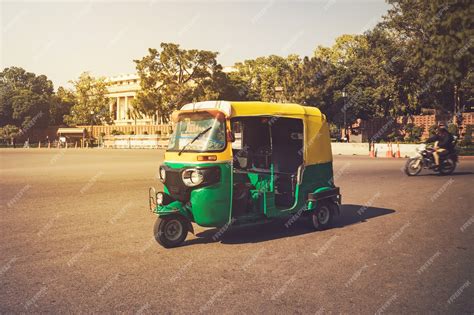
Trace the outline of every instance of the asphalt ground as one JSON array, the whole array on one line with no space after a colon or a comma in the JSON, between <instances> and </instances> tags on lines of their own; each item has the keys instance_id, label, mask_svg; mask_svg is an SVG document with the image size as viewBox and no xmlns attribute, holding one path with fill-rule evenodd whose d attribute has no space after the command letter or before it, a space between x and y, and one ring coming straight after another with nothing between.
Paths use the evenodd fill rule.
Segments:
<instances>
[{"instance_id":1,"label":"asphalt ground","mask_svg":"<svg viewBox=\"0 0 474 315\"><path fill-rule=\"evenodd\" d=\"M162 187L155 176L163 157L163 150L41 149L5 149L0 151L1 162L0 231L0 313L76 312L177 313L183 314L198 313L318 313L474 313L474 209L473 204L474 160L462 160L455 174L448 176L438 176L424 170L418 177L408 177L400 170L406 160L334 156L335 181L343 193L342 215L336 219L334 228L314 233L303 219L285 228L285 221L227 231L220 240L212 240L218 230L195 227L196 235L189 235L183 247L165 250L155 242L152 234L155 217L148 210L148 186Z\"/></svg>"}]
</instances>

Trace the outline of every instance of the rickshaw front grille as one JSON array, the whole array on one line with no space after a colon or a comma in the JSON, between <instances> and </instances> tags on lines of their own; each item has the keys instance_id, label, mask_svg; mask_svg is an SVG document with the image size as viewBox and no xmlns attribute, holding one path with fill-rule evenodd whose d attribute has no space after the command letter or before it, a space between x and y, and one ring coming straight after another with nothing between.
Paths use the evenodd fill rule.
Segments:
<instances>
[{"instance_id":1,"label":"rickshaw front grille","mask_svg":"<svg viewBox=\"0 0 474 315\"><path fill-rule=\"evenodd\" d=\"M181 170L172 170L168 169L167 171L166 169L166 179L165 184L171 196L176 199L182 201L187 201L188 197L188 190L187 188L182 181L181 176Z\"/></svg>"}]
</instances>

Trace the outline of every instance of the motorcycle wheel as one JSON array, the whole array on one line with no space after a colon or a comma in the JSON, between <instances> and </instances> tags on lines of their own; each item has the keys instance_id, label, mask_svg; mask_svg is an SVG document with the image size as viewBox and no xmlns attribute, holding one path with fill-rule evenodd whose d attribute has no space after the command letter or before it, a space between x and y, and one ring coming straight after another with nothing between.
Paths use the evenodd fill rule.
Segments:
<instances>
[{"instance_id":1,"label":"motorcycle wheel","mask_svg":"<svg viewBox=\"0 0 474 315\"><path fill-rule=\"evenodd\" d=\"M450 157L442 162L442 164L439 170L439 173L443 175L449 175L453 173L456 167L456 163Z\"/></svg>"},{"instance_id":2,"label":"motorcycle wheel","mask_svg":"<svg viewBox=\"0 0 474 315\"><path fill-rule=\"evenodd\" d=\"M421 172L423 164L422 166L422 163L421 158L411 158L406 162L405 169L405 173L409 176L415 176L419 174Z\"/></svg>"}]
</instances>

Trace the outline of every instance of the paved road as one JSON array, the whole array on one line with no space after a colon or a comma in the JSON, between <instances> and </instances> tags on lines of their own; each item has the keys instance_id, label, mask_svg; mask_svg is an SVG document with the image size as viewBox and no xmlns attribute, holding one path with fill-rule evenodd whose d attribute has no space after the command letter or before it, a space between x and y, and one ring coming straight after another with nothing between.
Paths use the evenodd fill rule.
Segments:
<instances>
[{"instance_id":1,"label":"paved road","mask_svg":"<svg viewBox=\"0 0 474 315\"><path fill-rule=\"evenodd\" d=\"M184 247L167 250L157 245L152 237L154 218L147 210L147 186L158 185L154 177L163 155L159 150L51 150L1 150L0 249L0 312L75 312L214 313L393 313L407 312L470 313L474 312L474 211L473 207L474 161L462 161L457 173L449 177L427 175L408 178L401 171L404 160L373 160L363 157L335 157L336 184L340 185L343 193L343 215L337 220L335 228L322 232L312 232L303 221L286 228L282 222L231 231L220 241L211 241L217 230L197 228L197 236L190 236Z\"/></svg>"}]
</instances>

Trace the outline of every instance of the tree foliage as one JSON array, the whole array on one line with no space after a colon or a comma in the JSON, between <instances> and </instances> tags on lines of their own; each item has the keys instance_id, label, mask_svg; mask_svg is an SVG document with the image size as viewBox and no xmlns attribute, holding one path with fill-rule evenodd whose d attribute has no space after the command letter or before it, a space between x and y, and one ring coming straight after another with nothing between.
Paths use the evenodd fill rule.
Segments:
<instances>
[{"instance_id":1,"label":"tree foliage","mask_svg":"<svg viewBox=\"0 0 474 315\"><path fill-rule=\"evenodd\" d=\"M63 87L59 87L55 95L52 97L51 104L49 111L50 119L50 125L64 125L66 116L70 114L72 108L76 101L75 95L73 91Z\"/></svg>"},{"instance_id":2,"label":"tree foliage","mask_svg":"<svg viewBox=\"0 0 474 315\"><path fill-rule=\"evenodd\" d=\"M95 78L88 73L84 71L77 80L72 82L74 86L74 91L69 91L63 90L60 95L66 103L72 104L69 114L65 116L64 121L70 125L89 125L111 123L112 121L110 114L109 101L106 96L107 90L105 79L101 78Z\"/></svg>"},{"instance_id":3,"label":"tree foliage","mask_svg":"<svg viewBox=\"0 0 474 315\"><path fill-rule=\"evenodd\" d=\"M0 74L0 127L7 125L12 125L22 129L28 129L32 127L43 127L48 125L49 121L49 111L50 101L53 94L53 83L43 75L36 75L18 67L11 67L3 70Z\"/></svg>"},{"instance_id":4,"label":"tree foliage","mask_svg":"<svg viewBox=\"0 0 474 315\"><path fill-rule=\"evenodd\" d=\"M239 88L241 98L269 101L277 100L276 87L282 88L283 100L318 106L323 110L333 122L340 126L345 117L349 124L358 118L369 119L376 117L419 114L422 108L432 108L451 114L466 108L473 108L474 76L472 69L474 41L473 27L474 1L460 1L455 2L416 0L388 0L392 7L382 22L362 35L343 35L337 38L333 46L329 47L318 46L312 57L300 57L292 55L285 57L275 56L261 57L235 64L237 72L230 74L230 82Z\"/></svg>"},{"instance_id":5,"label":"tree foliage","mask_svg":"<svg viewBox=\"0 0 474 315\"><path fill-rule=\"evenodd\" d=\"M360 35L342 34L331 47L317 46L312 56L289 55L285 57L274 55L260 57L235 63L233 72L224 73L217 59L218 53L206 50L184 49L174 43L162 43L159 49L149 49L146 56L135 61L141 87L134 100L128 114L135 119L145 115L166 121L173 110L188 102L217 99L241 100L284 101L319 107L335 125L341 126L345 120L349 124L359 118L368 120L378 117L419 114L422 108L432 108L445 113L455 114L474 107L474 74L472 70L474 57L474 2L467 0L450 1L438 0L386 0L392 6L381 22L372 29ZM84 73L74 83L74 90L60 88L54 94L52 83L43 75L35 75L20 68L12 67L0 72L0 126L10 125L25 129L33 125L40 127L49 124L87 124L110 123L109 105L106 96L106 82Z\"/></svg>"},{"instance_id":6,"label":"tree foliage","mask_svg":"<svg viewBox=\"0 0 474 315\"><path fill-rule=\"evenodd\" d=\"M134 104L140 111L150 116L168 117L170 113L180 105L194 101L219 98L225 86L225 77L222 72L222 66L216 62L217 53L209 51L192 49L188 50L180 48L178 44L168 43L162 43L160 51L150 48L148 55L139 60L135 60L137 71L140 77L141 90L137 94Z\"/></svg>"},{"instance_id":7,"label":"tree foliage","mask_svg":"<svg viewBox=\"0 0 474 315\"><path fill-rule=\"evenodd\" d=\"M398 38L405 49L410 52L409 59L410 64L417 71L413 83L417 85L418 93L413 96L418 98L422 105L440 109L446 112L458 112L461 108L462 103L466 104L472 97L472 79L468 81L473 64L474 40L474 2L467 0L451 1L435 0L431 1L419 0L387 0L392 6L385 18L383 27L391 32Z\"/></svg>"}]
</instances>

